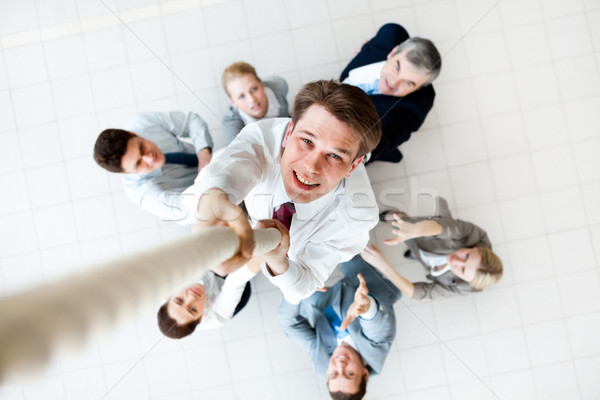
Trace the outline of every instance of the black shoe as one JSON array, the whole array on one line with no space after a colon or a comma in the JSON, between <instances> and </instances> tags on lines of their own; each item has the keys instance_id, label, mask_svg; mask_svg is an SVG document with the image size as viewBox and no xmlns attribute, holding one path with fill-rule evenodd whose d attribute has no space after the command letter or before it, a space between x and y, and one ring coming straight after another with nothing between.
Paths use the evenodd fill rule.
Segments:
<instances>
[{"instance_id":1,"label":"black shoe","mask_svg":"<svg viewBox=\"0 0 600 400\"><path fill-rule=\"evenodd\" d=\"M415 258L412 253L411 250L406 250L403 256L408 259L415 260Z\"/></svg>"},{"instance_id":2,"label":"black shoe","mask_svg":"<svg viewBox=\"0 0 600 400\"><path fill-rule=\"evenodd\" d=\"M385 218L388 213L392 211L387 210L389 211L385 211L379 214L379 221L384 222L389 222L391 221L387 221Z\"/></svg>"}]
</instances>

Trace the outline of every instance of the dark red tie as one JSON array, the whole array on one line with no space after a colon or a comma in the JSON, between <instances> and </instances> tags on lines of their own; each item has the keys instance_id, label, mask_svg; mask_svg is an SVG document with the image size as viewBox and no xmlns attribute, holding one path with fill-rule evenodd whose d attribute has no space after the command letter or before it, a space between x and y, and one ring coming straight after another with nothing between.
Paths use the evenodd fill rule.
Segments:
<instances>
[{"instance_id":1,"label":"dark red tie","mask_svg":"<svg viewBox=\"0 0 600 400\"><path fill-rule=\"evenodd\" d=\"M296 212L294 204L291 202L286 202L281 205L278 210L273 213L273 218L278 220L285 226L288 231L290 230L292 217Z\"/></svg>"}]
</instances>

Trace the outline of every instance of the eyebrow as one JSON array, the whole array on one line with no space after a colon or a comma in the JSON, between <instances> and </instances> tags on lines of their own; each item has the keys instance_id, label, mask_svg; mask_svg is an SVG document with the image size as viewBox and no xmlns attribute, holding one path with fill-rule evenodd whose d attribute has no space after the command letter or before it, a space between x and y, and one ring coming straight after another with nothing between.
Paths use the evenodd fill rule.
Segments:
<instances>
[{"instance_id":1,"label":"eyebrow","mask_svg":"<svg viewBox=\"0 0 600 400\"><path fill-rule=\"evenodd\" d=\"M140 156L136 162L135 165L135 166L136 171L141 163L143 150L143 143L141 140L139 143L139 148Z\"/></svg>"},{"instance_id":2,"label":"eyebrow","mask_svg":"<svg viewBox=\"0 0 600 400\"><path fill-rule=\"evenodd\" d=\"M351 155L350 151L347 150L342 148L334 148L335 151L339 153L341 153L348 156L352 156ZM310 138L318 139L316 135L308 131L304 130L302 132L308 136L312 137Z\"/></svg>"},{"instance_id":3,"label":"eyebrow","mask_svg":"<svg viewBox=\"0 0 600 400\"><path fill-rule=\"evenodd\" d=\"M396 62L399 70L401 70L401 66L399 58L398 60L397 58ZM414 86L416 86L416 82L415 82L408 80L406 81L409 82Z\"/></svg>"}]
</instances>

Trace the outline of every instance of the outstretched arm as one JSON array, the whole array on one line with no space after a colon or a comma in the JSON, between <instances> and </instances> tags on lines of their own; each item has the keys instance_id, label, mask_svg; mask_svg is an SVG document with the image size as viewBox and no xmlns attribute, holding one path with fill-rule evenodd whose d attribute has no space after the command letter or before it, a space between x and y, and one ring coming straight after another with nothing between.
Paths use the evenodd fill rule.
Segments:
<instances>
[{"instance_id":1,"label":"outstretched arm","mask_svg":"<svg viewBox=\"0 0 600 400\"><path fill-rule=\"evenodd\" d=\"M414 238L439 235L444 230L441 224L434 220L425 220L414 223L408 222L402 219L398 213L394 213L392 224L395 228L393 232L397 237L385 240L384 243L390 245L395 245Z\"/></svg>"},{"instance_id":2,"label":"outstretched arm","mask_svg":"<svg viewBox=\"0 0 600 400\"><path fill-rule=\"evenodd\" d=\"M381 252L375 245L372 244L366 247L361 253L361 257L366 261L377 268L383 274L385 278L392 282L405 296L412 298L414 293L414 287L413 283L409 281L397 272Z\"/></svg>"}]
</instances>

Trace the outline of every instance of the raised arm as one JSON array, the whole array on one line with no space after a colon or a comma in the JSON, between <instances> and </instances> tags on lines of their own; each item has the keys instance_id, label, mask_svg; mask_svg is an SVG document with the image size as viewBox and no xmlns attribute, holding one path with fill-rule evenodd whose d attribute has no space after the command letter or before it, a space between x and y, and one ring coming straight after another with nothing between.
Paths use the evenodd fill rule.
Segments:
<instances>
[{"instance_id":1,"label":"raised arm","mask_svg":"<svg viewBox=\"0 0 600 400\"><path fill-rule=\"evenodd\" d=\"M396 213L393 213L393 221L391 222L394 228L393 233L397 236L394 238L385 240L384 243L390 245L398 244L408 240L420 237L436 236L443 232L443 226L438 222L434 220L424 220L412 223L402 219L400 214Z\"/></svg>"},{"instance_id":2,"label":"raised arm","mask_svg":"<svg viewBox=\"0 0 600 400\"><path fill-rule=\"evenodd\" d=\"M361 253L361 257L380 271L384 277L393 283L402 293L406 297L412 298L414 293L414 285L396 271L382 253L375 245L372 244L366 247Z\"/></svg>"}]
</instances>

